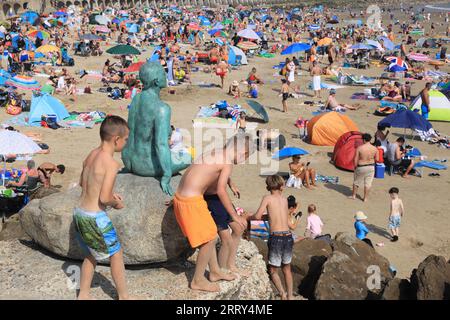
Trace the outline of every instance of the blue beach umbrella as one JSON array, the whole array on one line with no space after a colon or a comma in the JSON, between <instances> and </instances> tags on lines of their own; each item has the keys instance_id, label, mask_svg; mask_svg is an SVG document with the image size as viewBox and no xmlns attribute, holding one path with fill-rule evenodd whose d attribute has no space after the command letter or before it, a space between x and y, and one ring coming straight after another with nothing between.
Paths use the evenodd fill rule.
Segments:
<instances>
[{"instance_id":1,"label":"blue beach umbrella","mask_svg":"<svg viewBox=\"0 0 450 320\"><path fill-rule=\"evenodd\" d=\"M283 55L293 54L297 52L306 51L310 49L311 47L311 45L304 43L294 43L283 50L281 53Z\"/></svg>"},{"instance_id":2,"label":"blue beach umbrella","mask_svg":"<svg viewBox=\"0 0 450 320\"><path fill-rule=\"evenodd\" d=\"M276 152L272 157L272 159L282 160L285 159L289 158L293 156L300 155L305 155L309 154L309 152L303 149L294 147L286 147Z\"/></svg>"},{"instance_id":3,"label":"blue beach umbrella","mask_svg":"<svg viewBox=\"0 0 450 320\"><path fill-rule=\"evenodd\" d=\"M369 50L373 48L369 45L364 44L360 43L358 43L353 45L349 48L355 50Z\"/></svg>"},{"instance_id":4,"label":"blue beach umbrella","mask_svg":"<svg viewBox=\"0 0 450 320\"><path fill-rule=\"evenodd\" d=\"M320 29L320 26L318 25L312 24L314 25L309 25L309 29L311 30L315 30L313 31L318 30Z\"/></svg>"},{"instance_id":5,"label":"blue beach umbrella","mask_svg":"<svg viewBox=\"0 0 450 320\"><path fill-rule=\"evenodd\" d=\"M379 40L383 41L383 43L384 47L388 50L394 50L395 45L394 44L391 40L386 37L382 36L378 38Z\"/></svg>"},{"instance_id":6,"label":"blue beach umbrella","mask_svg":"<svg viewBox=\"0 0 450 320\"><path fill-rule=\"evenodd\" d=\"M415 112L407 109L399 110L383 119L378 124L379 126L401 128L414 130L415 129L422 131L427 131L432 128L432 126L429 121L425 120L422 116Z\"/></svg>"}]
</instances>

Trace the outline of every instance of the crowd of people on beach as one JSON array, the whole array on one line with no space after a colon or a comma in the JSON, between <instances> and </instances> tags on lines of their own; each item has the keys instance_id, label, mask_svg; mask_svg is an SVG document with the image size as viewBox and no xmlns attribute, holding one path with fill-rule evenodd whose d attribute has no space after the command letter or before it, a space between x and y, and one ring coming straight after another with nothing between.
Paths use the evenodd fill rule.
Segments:
<instances>
[{"instance_id":1,"label":"crowd of people on beach","mask_svg":"<svg viewBox=\"0 0 450 320\"><path fill-rule=\"evenodd\" d=\"M447 51L450 29L448 14L434 14L440 18L433 22L425 12L411 12L410 18L400 22L388 8L382 12L389 17L382 30L358 22L357 18L365 18L364 14L350 13L354 21L343 26L331 8L310 8L287 10L267 9L263 11L223 8L206 10L199 8L190 9L173 7L120 10L109 8L101 13L73 8L39 16L32 22L24 23L23 18L12 19L9 27L0 26L0 53L2 70L10 74L45 75L47 81L38 94L68 95L76 105L78 92L91 93L90 88L80 88L83 78L94 73L84 70L77 74L68 70L75 65L69 52L81 57L100 56L106 58L102 70L96 74L105 92L113 99L133 99L144 87L136 73L141 65L137 53L111 53L115 59L106 56L103 42L126 46L143 51L154 45L149 61L159 63L165 71L170 90L178 85L191 84L200 64L204 73L216 74L220 88L231 97L260 100L259 88L268 84L253 65L245 79L230 79L237 64L231 65L229 46L239 47L249 57L284 54L284 50L297 43L308 42L299 52L306 52L302 58L294 54L279 65L277 77L282 84L277 93L281 99L280 112L293 113L287 101L310 96L314 103L323 104L323 112L332 111L340 113L359 110L362 104L346 104L338 101L336 88L329 89L326 101L322 103L325 77L343 78L346 64L360 68L369 68L371 61L388 64L393 58L401 67L404 63L414 65L397 78L390 77L376 83L374 96L381 102L404 103L413 99L410 80L403 82L405 76L419 80L428 79L430 71L437 73L419 94L422 100L420 111L423 119L428 120L431 110L430 89L448 86L450 77L439 70L449 63ZM330 241L332 236L323 233L324 224L319 216L320 204L307 204L306 232L301 236L296 234L302 214L299 210L300 202L293 196L284 196L287 188L317 190L317 171L308 163L303 163L300 155L294 155L289 165L290 172L287 181L279 175L270 175L265 180L267 192L255 212L237 212L227 190L239 199L240 191L232 180L232 166L245 162L259 147L247 128L247 114L242 110L236 115L235 134L222 148L201 155L184 173L172 202L178 224L192 247L199 249L190 289L211 292L220 292L219 281L231 281L247 273L235 264L238 246L253 220L268 220L270 224L268 247L268 272L282 299L294 299L294 292L291 265L293 245L306 238ZM128 122L119 116L109 115L102 122L100 128L100 146L89 153L84 161L80 181L82 192L79 205L73 212L76 228L89 252L82 265L79 299L89 299L96 262L110 257L111 268L119 299L129 299L120 240L107 214L107 208L124 209L124 198L114 192L115 178L122 165L112 158L125 147L129 133ZM359 189L363 189L363 202L368 200L375 173L375 164L385 161L398 168L403 168L402 177L410 177L415 161L406 157L405 140L402 136L389 144L385 127L379 126L374 137L367 133L362 134L362 144L355 150L353 190L350 199L356 199ZM8 187L36 186L38 182L49 188L53 173L64 173L66 167L46 162L37 167L34 161L29 160L26 172L15 182L9 182ZM405 211L397 186L389 189L390 207L388 222L392 242L399 241L399 228ZM355 236L373 247L365 221L369 218L361 210L354 214ZM432 38L437 24L446 25L446 34L419 48L412 34L418 30ZM430 69L413 59L418 56L430 56L430 48L438 55ZM308 77L311 81L311 89L300 87L298 77ZM259 141L280 140L285 137L268 137L259 132ZM364 41L376 39L379 47L371 48ZM8 90L17 93L20 89L12 85ZM390 45L397 41L401 37L398 49ZM90 23L100 16L105 22ZM284 276L284 285L279 275L280 268ZM205 32L205 24L215 32ZM401 30L400 36L395 34L394 27ZM219 238L220 248L215 250Z\"/></svg>"}]
</instances>

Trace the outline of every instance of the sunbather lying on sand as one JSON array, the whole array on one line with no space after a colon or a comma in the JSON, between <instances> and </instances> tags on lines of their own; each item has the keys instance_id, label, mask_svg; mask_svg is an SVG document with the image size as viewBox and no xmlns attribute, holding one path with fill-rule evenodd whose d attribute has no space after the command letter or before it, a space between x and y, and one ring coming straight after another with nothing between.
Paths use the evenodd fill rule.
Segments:
<instances>
[{"instance_id":1,"label":"sunbather lying on sand","mask_svg":"<svg viewBox=\"0 0 450 320\"><path fill-rule=\"evenodd\" d=\"M330 89L330 94L325 105L326 109L339 112L339 111L352 110L357 110L361 108L362 107L358 104L353 105L345 104L341 104L337 102L335 95L336 95L336 90L334 89Z\"/></svg>"}]
</instances>

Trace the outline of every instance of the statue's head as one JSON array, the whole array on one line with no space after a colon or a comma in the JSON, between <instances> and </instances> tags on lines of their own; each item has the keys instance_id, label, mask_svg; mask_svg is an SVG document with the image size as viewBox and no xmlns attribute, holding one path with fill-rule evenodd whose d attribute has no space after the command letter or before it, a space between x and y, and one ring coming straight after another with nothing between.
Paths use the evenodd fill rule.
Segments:
<instances>
[{"instance_id":1,"label":"statue's head","mask_svg":"<svg viewBox=\"0 0 450 320\"><path fill-rule=\"evenodd\" d=\"M140 68L139 75L140 80L144 86L144 90L151 88L166 88L167 84L166 74L163 68L159 62L147 62Z\"/></svg>"}]
</instances>

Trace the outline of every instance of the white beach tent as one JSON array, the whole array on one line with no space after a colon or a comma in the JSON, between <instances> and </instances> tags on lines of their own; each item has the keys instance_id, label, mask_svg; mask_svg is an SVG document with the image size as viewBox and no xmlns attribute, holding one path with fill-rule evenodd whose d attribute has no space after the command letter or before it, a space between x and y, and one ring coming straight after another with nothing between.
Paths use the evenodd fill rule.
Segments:
<instances>
[{"instance_id":1,"label":"white beach tent","mask_svg":"<svg viewBox=\"0 0 450 320\"><path fill-rule=\"evenodd\" d=\"M247 57L246 56L244 52L239 48L234 46L230 46L231 49L231 51L232 49L236 56L241 56L241 64L243 65L247 65L248 63Z\"/></svg>"},{"instance_id":2,"label":"white beach tent","mask_svg":"<svg viewBox=\"0 0 450 320\"><path fill-rule=\"evenodd\" d=\"M437 90L429 90L430 100L430 111L428 120L433 121L446 121L450 122L450 102L448 98L441 92ZM419 94L412 103L410 107L411 110L418 110L420 114L422 100Z\"/></svg>"}]
</instances>

